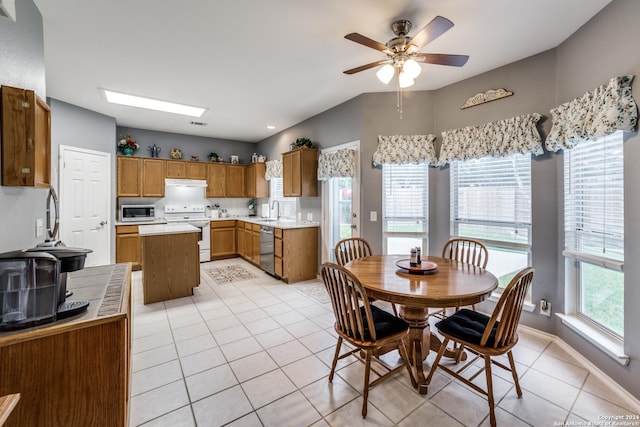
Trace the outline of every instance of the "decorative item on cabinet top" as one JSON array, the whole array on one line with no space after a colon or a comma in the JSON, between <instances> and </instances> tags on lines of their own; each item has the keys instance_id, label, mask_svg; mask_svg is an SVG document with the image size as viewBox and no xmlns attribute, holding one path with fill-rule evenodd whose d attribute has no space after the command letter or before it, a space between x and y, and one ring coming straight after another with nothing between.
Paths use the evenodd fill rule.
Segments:
<instances>
[{"instance_id":1,"label":"decorative item on cabinet top","mask_svg":"<svg viewBox=\"0 0 640 427\"><path fill-rule=\"evenodd\" d=\"M161 147L160 147L155 144L152 146L148 146L149 151L150 149L150 154L152 158L155 158L159 157L159 153L161 152Z\"/></svg>"},{"instance_id":2,"label":"decorative item on cabinet top","mask_svg":"<svg viewBox=\"0 0 640 427\"><path fill-rule=\"evenodd\" d=\"M172 159L182 159L183 154L181 150L176 148L172 148L174 149L171 149L170 156Z\"/></svg>"},{"instance_id":3,"label":"decorative item on cabinet top","mask_svg":"<svg viewBox=\"0 0 640 427\"><path fill-rule=\"evenodd\" d=\"M117 147L121 150L122 154L130 156L139 148L139 144L134 140L132 139L130 134L126 134L126 135L122 137L117 143Z\"/></svg>"},{"instance_id":4,"label":"decorative item on cabinet top","mask_svg":"<svg viewBox=\"0 0 640 427\"><path fill-rule=\"evenodd\" d=\"M295 142L295 148L299 148L304 147L313 148L313 144L309 138L297 138Z\"/></svg>"},{"instance_id":5,"label":"decorative item on cabinet top","mask_svg":"<svg viewBox=\"0 0 640 427\"><path fill-rule=\"evenodd\" d=\"M210 152L208 156L210 162L214 162L218 161L218 154L214 152Z\"/></svg>"}]
</instances>

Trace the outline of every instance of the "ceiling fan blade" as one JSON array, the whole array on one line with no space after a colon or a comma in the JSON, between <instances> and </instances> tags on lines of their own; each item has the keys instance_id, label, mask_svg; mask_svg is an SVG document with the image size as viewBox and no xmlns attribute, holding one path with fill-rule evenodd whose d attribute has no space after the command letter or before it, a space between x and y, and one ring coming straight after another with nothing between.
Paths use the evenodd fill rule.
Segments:
<instances>
[{"instance_id":1,"label":"ceiling fan blade","mask_svg":"<svg viewBox=\"0 0 640 427\"><path fill-rule=\"evenodd\" d=\"M369 38L358 33L352 33L345 35L345 38L352 41L373 49L380 51L384 53L392 53L389 48L385 45Z\"/></svg>"},{"instance_id":2,"label":"ceiling fan blade","mask_svg":"<svg viewBox=\"0 0 640 427\"><path fill-rule=\"evenodd\" d=\"M454 26L453 22L441 16L437 16L423 28L409 41L408 46L415 46L418 50L422 47L431 42L440 36Z\"/></svg>"},{"instance_id":3,"label":"ceiling fan blade","mask_svg":"<svg viewBox=\"0 0 640 427\"><path fill-rule=\"evenodd\" d=\"M388 59L386 60L381 60L371 63L354 68L344 71L343 73L351 75L380 65L389 64L393 61Z\"/></svg>"},{"instance_id":4,"label":"ceiling fan blade","mask_svg":"<svg viewBox=\"0 0 640 427\"><path fill-rule=\"evenodd\" d=\"M435 54L424 53L420 53L413 58L417 61L431 64L451 66L461 67L465 65L469 58L469 55Z\"/></svg>"}]
</instances>

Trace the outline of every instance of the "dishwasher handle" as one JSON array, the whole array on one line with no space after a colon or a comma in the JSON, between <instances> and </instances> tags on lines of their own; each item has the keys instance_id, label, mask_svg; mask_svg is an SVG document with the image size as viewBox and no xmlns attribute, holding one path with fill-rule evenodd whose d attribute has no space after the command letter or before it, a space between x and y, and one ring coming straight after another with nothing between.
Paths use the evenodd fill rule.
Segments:
<instances>
[{"instance_id":1,"label":"dishwasher handle","mask_svg":"<svg viewBox=\"0 0 640 427\"><path fill-rule=\"evenodd\" d=\"M269 234L273 234L273 228L271 227L264 227L264 226L260 228L261 233Z\"/></svg>"}]
</instances>

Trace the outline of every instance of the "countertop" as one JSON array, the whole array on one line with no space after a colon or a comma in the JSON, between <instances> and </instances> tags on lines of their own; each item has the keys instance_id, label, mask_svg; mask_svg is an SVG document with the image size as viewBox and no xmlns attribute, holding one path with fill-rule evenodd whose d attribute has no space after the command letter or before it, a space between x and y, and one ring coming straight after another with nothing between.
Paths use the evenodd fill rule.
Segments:
<instances>
[{"instance_id":1,"label":"countertop","mask_svg":"<svg viewBox=\"0 0 640 427\"><path fill-rule=\"evenodd\" d=\"M282 219L278 220L251 216L253 217L245 216L232 216L228 217L210 218L211 222L230 220L236 220L285 229L319 227L319 222L309 221L299 221L288 219ZM130 225L145 226L150 226L168 224L164 219L157 219L151 222L147 221L143 222L116 222L116 226Z\"/></svg>"},{"instance_id":2,"label":"countertop","mask_svg":"<svg viewBox=\"0 0 640 427\"><path fill-rule=\"evenodd\" d=\"M123 304L127 304L126 300L129 290L126 285L130 271L127 263L123 263L85 268L74 272L67 273L67 289L74 293L66 301L85 300L90 303L86 311L70 317L33 327L11 331L0 331L0 346L4 344L4 338L9 339L28 332L51 330L52 327L62 327L68 324L75 324L96 319L96 318L118 314L124 309Z\"/></svg>"},{"instance_id":3,"label":"countertop","mask_svg":"<svg viewBox=\"0 0 640 427\"><path fill-rule=\"evenodd\" d=\"M200 229L192 225L185 223L163 223L158 224L139 225L138 232L141 237L155 235L173 234L188 233L196 233L200 232Z\"/></svg>"}]
</instances>

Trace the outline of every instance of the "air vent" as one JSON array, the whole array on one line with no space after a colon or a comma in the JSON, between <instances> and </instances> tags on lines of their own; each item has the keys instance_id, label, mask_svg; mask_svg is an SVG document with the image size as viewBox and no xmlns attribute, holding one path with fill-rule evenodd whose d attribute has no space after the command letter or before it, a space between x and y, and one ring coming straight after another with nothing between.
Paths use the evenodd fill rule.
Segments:
<instances>
[{"instance_id":1,"label":"air vent","mask_svg":"<svg viewBox=\"0 0 640 427\"><path fill-rule=\"evenodd\" d=\"M208 124L204 122L191 121L190 123L191 125L200 126L205 126Z\"/></svg>"}]
</instances>

